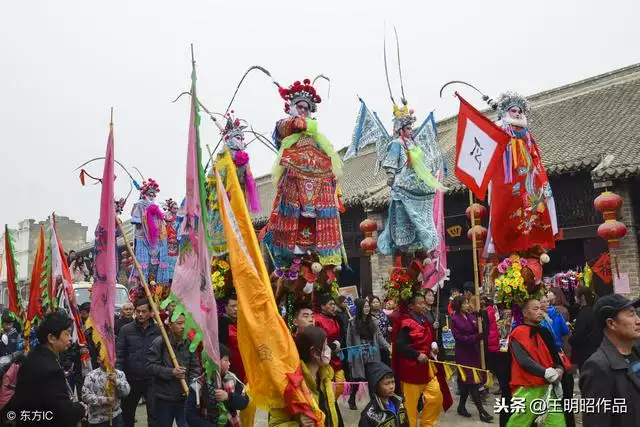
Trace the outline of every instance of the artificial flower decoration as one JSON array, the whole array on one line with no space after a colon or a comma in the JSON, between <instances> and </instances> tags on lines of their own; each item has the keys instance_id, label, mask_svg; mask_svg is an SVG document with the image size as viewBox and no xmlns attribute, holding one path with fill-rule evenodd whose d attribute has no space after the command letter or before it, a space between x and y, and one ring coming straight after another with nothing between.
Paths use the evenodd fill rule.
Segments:
<instances>
[{"instance_id":1,"label":"artificial flower decoration","mask_svg":"<svg viewBox=\"0 0 640 427\"><path fill-rule=\"evenodd\" d=\"M530 296L525 285L525 281L521 272L523 267L527 266L527 259L514 254L502 261L497 268L500 275L495 280L497 302L503 303L508 307L514 304L522 305Z\"/></svg>"},{"instance_id":2,"label":"artificial flower decoration","mask_svg":"<svg viewBox=\"0 0 640 427\"><path fill-rule=\"evenodd\" d=\"M230 270L230 266L227 262L222 259L214 258L211 265L212 267L211 272L212 270L211 278L214 295L217 300L221 300L225 298L227 291L226 280L227 274Z\"/></svg>"},{"instance_id":3,"label":"artificial flower decoration","mask_svg":"<svg viewBox=\"0 0 640 427\"><path fill-rule=\"evenodd\" d=\"M401 268L394 268L390 275L390 279L385 284L385 288L387 292L387 298L395 301L396 302L410 300L413 294L413 286L414 284L410 276Z\"/></svg>"}]
</instances>

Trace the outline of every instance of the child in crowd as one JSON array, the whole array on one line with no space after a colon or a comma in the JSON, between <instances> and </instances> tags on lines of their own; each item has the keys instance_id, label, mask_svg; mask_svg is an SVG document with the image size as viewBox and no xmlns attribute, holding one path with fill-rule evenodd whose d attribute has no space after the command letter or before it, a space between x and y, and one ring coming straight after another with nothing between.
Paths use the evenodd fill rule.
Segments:
<instances>
[{"instance_id":1,"label":"child in crowd","mask_svg":"<svg viewBox=\"0 0 640 427\"><path fill-rule=\"evenodd\" d=\"M82 399L88 406L88 421L90 426L109 427L123 427L123 422L121 404L121 399L127 396L130 391L130 386L123 371L115 369L113 373L107 373L100 362L99 367L93 370L85 377L82 389ZM115 395L111 397L107 397L106 392L107 381L113 381L115 385ZM111 424L108 423L111 416Z\"/></svg>"},{"instance_id":2,"label":"child in crowd","mask_svg":"<svg viewBox=\"0 0 640 427\"><path fill-rule=\"evenodd\" d=\"M186 423L191 427L239 426L238 411L245 409L249 403L249 399L244 390L244 386L230 370L230 350L224 345L220 343L220 376L222 380L222 388L218 388L216 384L217 375L215 371L209 379L202 376L191 384L186 405ZM199 395L199 405L197 397Z\"/></svg>"},{"instance_id":3,"label":"child in crowd","mask_svg":"<svg viewBox=\"0 0 640 427\"><path fill-rule=\"evenodd\" d=\"M395 378L392 370L388 366L381 362L370 362L366 367L368 384L369 384L370 401L361 414L359 423L359 427L369 427L388 426L409 427L409 423L407 412L402 403L402 398L395 394Z\"/></svg>"}]
</instances>

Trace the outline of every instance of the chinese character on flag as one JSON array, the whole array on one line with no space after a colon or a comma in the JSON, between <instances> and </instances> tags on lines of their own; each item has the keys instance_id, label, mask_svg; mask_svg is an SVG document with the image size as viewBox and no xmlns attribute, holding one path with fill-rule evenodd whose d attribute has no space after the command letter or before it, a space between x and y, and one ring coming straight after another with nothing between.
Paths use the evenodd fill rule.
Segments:
<instances>
[{"instance_id":1,"label":"chinese character on flag","mask_svg":"<svg viewBox=\"0 0 640 427\"><path fill-rule=\"evenodd\" d=\"M493 170L500 161L506 145L510 140L510 136L456 93L460 101L456 147L455 176L481 200L485 199L486 191L493 174Z\"/></svg>"}]
</instances>

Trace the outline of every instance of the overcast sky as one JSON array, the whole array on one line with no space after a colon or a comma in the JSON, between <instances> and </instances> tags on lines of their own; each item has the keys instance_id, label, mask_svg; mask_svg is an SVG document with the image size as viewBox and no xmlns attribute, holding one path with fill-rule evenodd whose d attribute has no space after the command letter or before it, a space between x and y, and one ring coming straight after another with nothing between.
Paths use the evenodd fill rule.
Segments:
<instances>
[{"instance_id":1,"label":"overcast sky","mask_svg":"<svg viewBox=\"0 0 640 427\"><path fill-rule=\"evenodd\" d=\"M323 73L331 78L330 98L324 81L316 85L324 99L317 115L319 127L339 149L349 143L358 107L357 93L389 124L391 115L383 68L382 41L386 20L390 55L394 55L392 24L397 26L400 36L404 82L409 103L421 118L433 109L439 119L458 112L454 98L438 99L438 88L449 79L465 79L493 96L506 89L531 94L639 62L637 44L640 39L640 4L637 0L581 1L399 1L357 0L301 2L266 0L244 1L63 1L1 1L0 6L0 167L0 223L15 227L22 218L44 219L52 210L88 225L92 233L98 218L100 186L81 187L75 167L85 160L105 154L110 106L115 106L116 158L160 182L159 200L183 198L189 108L186 96L174 105L169 101L189 87L190 67L189 43L195 44L200 99L210 110L223 111L246 68L257 63L269 69L281 85ZM283 116L281 98L265 76L257 73L246 79L233 108L260 132L271 133L274 122ZM275 156L255 142L249 149L254 175L267 174ZM212 123L202 119L202 143L215 145L219 136ZM393 88L399 98L396 62L390 61ZM129 189L124 179L117 180L116 191L123 196ZM478 95L465 92L471 102L483 107ZM101 164L95 163L87 169L100 176ZM134 195L125 209L128 218Z\"/></svg>"}]
</instances>

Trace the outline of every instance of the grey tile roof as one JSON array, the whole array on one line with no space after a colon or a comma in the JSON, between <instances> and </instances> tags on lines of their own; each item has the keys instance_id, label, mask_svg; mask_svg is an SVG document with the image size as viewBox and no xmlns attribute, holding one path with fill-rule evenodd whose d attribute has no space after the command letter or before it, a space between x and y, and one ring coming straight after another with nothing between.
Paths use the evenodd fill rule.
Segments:
<instances>
[{"instance_id":1,"label":"grey tile roof","mask_svg":"<svg viewBox=\"0 0 640 427\"><path fill-rule=\"evenodd\" d=\"M555 176L580 170L594 169L606 156L610 156L608 164L592 172L593 180L623 179L640 174L640 63L527 97L533 106L529 118L530 126L542 152L543 162L549 174ZM345 204L349 206L361 204L369 209L386 205L389 192L384 184L385 176L381 173L374 177L375 152L371 149L345 162L344 175L340 180ZM463 187L454 175L455 142L457 127L457 116L437 122L439 143L446 158L449 174L444 183L452 192L461 191ZM257 179L263 210L253 216L256 223L265 223L276 194L269 175ZM494 119L493 111L484 111Z\"/></svg>"}]
</instances>

